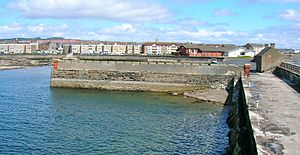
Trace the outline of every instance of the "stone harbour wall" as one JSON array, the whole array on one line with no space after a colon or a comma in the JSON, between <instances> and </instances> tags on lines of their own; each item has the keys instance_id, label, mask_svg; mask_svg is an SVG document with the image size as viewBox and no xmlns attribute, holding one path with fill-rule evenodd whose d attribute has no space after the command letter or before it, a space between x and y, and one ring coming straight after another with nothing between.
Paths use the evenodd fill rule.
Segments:
<instances>
[{"instance_id":1,"label":"stone harbour wall","mask_svg":"<svg viewBox=\"0 0 300 155\"><path fill-rule=\"evenodd\" d=\"M300 89L300 66L295 64L284 62L280 64L282 65L277 66L275 70L274 69L273 74L282 79L288 80L290 82L294 84L295 88Z\"/></svg>"},{"instance_id":2,"label":"stone harbour wall","mask_svg":"<svg viewBox=\"0 0 300 155\"><path fill-rule=\"evenodd\" d=\"M184 63L176 62L178 63L171 62L165 61L167 62L160 61L162 62L151 62L153 61L145 62L119 61L100 61L94 60L96 61L78 60L65 60L59 62L58 69L67 70L95 70L110 71L131 72L129 71L138 72L143 72L164 73L168 73L189 74L212 75L239 75L242 70L240 67L232 65L212 64L213 65L204 64L200 62L188 63Z\"/></svg>"},{"instance_id":3,"label":"stone harbour wall","mask_svg":"<svg viewBox=\"0 0 300 155\"><path fill-rule=\"evenodd\" d=\"M112 71L90 70L56 70L58 71L53 71L52 76L51 85L55 87L63 87L63 85L57 83L68 83L77 83L84 80L80 87L76 84L77 87L92 88L106 89L119 90L140 90L163 91L175 91L176 89L179 91L200 89L211 88L224 88L227 86L228 82L234 76L230 75L194 75L186 74L164 73L140 72L126 72ZM144 84L146 85L144 87L140 86ZM63 81L59 79L66 79ZM147 85L150 88L146 88Z\"/></svg>"},{"instance_id":4,"label":"stone harbour wall","mask_svg":"<svg viewBox=\"0 0 300 155\"><path fill-rule=\"evenodd\" d=\"M243 154L252 155L258 155L257 151L256 140L255 140L253 131L252 126L249 115L248 105L246 97L242 79L240 78L234 86L231 98L231 103L232 107L231 111L227 120L227 122L230 128L230 131L228 135L229 137L229 146L226 151L225 155L245 155Z\"/></svg>"},{"instance_id":5,"label":"stone harbour wall","mask_svg":"<svg viewBox=\"0 0 300 155\"><path fill-rule=\"evenodd\" d=\"M165 62L155 63L150 62L106 61L96 61L74 60L64 60L62 61L58 61L56 68L52 70L51 85L53 87L89 88L94 89L123 90L153 91L174 92L182 93L188 91L200 89L213 88L215 89L220 88L224 89L228 84L229 81L241 71L241 68L234 66L208 65L204 65L192 63L169 63Z\"/></svg>"},{"instance_id":6,"label":"stone harbour wall","mask_svg":"<svg viewBox=\"0 0 300 155\"><path fill-rule=\"evenodd\" d=\"M64 56L62 55L0 55L0 66L40 66L51 65L52 60L56 58L61 58Z\"/></svg>"}]
</instances>

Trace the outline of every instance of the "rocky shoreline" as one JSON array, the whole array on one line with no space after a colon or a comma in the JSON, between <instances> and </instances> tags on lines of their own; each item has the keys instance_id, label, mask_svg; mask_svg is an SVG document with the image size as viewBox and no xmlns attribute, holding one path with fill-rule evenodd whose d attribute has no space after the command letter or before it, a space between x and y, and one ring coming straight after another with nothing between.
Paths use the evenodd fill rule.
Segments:
<instances>
[{"instance_id":1,"label":"rocky shoreline","mask_svg":"<svg viewBox=\"0 0 300 155\"><path fill-rule=\"evenodd\" d=\"M190 92L185 92L184 91L183 96L191 98L194 98L201 101L205 101L213 103L221 106L225 105L227 97L228 97L228 92L224 89L205 89L203 90L198 90Z\"/></svg>"},{"instance_id":2,"label":"rocky shoreline","mask_svg":"<svg viewBox=\"0 0 300 155\"><path fill-rule=\"evenodd\" d=\"M27 66L0 66L0 70L6 70L19 69L25 68Z\"/></svg>"}]
</instances>

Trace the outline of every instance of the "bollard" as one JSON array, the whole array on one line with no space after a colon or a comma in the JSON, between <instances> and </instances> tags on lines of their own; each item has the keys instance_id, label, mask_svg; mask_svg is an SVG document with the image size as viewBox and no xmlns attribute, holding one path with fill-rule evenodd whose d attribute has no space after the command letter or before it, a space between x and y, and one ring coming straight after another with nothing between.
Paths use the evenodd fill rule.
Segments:
<instances>
[{"instance_id":1,"label":"bollard","mask_svg":"<svg viewBox=\"0 0 300 155\"><path fill-rule=\"evenodd\" d=\"M245 64L244 67L244 75L248 77L250 76L250 74L251 64Z\"/></svg>"},{"instance_id":2,"label":"bollard","mask_svg":"<svg viewBox=\"0 0 300 155\"><path fill-rule=\"evenodd\" d=\"M59 61L60 60L54 59L53 62L53 66L54 70L57 70L58 69Z\"/></svg>"}]
</instances>

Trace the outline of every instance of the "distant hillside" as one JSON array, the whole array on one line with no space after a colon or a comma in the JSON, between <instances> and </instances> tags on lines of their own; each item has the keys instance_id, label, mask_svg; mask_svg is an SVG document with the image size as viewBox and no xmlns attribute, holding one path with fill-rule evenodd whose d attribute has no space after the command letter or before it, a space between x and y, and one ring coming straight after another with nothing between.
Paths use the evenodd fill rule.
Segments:
<instances>
[{"instance_id":1,"label":"distant hillside","mask_svg":"<svg viewBox=\"0 0 300 155\"><path fill-rule=\"evenodd\" d=\"M46 40L64 40L66 38L60 37L49 37L51 38L46 38Z\"/></svg>"}]
</instances>

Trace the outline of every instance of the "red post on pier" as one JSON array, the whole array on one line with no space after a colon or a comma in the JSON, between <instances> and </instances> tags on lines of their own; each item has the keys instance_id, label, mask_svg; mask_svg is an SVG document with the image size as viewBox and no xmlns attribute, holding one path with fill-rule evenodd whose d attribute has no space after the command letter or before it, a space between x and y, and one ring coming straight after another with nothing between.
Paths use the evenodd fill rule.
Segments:
<instances>
[{"instance_id":1,"label":"red post on pier","mask_svg":"<svg viewBox=\"0 0 300 155\"><path fill-rule=\"evenodd\" d=\"M60 60L54 59L53 62L53 66L54 70L57 70L58 69L59 61Z\"/></svg>"},{"instance_id":2,"label":"red post on pier","mask_svg":"<svg viewBox=\"0 0 300 155\"><path fill-rule=\"evenodd\" d=\"M251 64L245 64L244 67L244 75L248 77L250 76L250 74Z\"/></svg>"}]
</instances>

